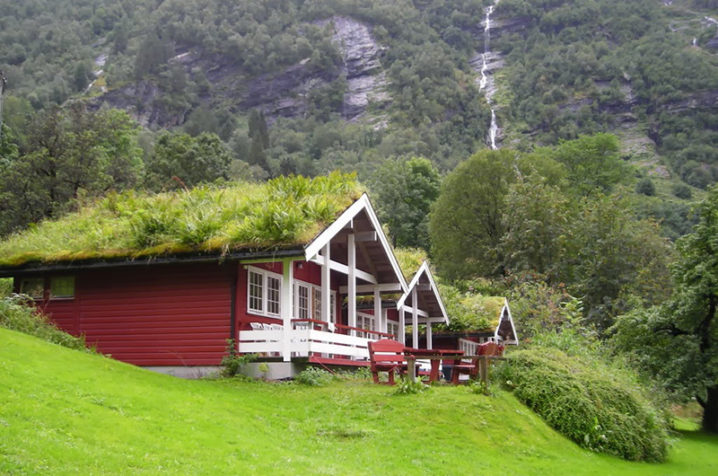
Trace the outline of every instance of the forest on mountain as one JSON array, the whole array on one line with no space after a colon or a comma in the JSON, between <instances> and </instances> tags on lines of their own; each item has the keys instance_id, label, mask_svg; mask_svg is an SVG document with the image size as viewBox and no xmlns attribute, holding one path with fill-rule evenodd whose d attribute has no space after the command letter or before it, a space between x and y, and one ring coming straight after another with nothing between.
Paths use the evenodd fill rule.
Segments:
<instances>
[{"instance_id":1,"label":"forest on mountain","mask_svg":"<svg viewBox=\"0 0 718 476\"><path fill-rule=\"evenodd\" d=\"M448 295L460 300L476 294L507 294L525 314L524 336L568 329L591 341L608 342L664 385L678 402L696 397L712 409L718 400L714 373L695 370L715 367L715 262L711 261L718 175L718 16L718 4L711 0L502 0L497 3L491 30L486 32L485 8L497 2L486 0L118 0L0 0L0 69L6 77L0 143L0 235L4 236L67 213L113 192L133 189L162 191L237 180L260 181L286 174L320 175L334 170L355 171L369 189L395 246L417 248L431 257ZM684 384L661 371L659 353L645 337L651 333L664 335L664 342L690 343L692 361L675 364ZM499 58L491 72L497 89L491 105L479 88L476 61L489 40ZM486 145L493 107L501 129L498 152ZM696 272L704 263L711 272Z\"/></svg>"}]
</instances>

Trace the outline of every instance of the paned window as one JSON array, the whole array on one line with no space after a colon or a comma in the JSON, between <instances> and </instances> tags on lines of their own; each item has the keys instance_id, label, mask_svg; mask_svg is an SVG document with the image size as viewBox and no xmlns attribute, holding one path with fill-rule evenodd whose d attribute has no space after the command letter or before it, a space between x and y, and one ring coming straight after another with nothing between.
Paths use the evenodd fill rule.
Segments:
<instances>
[{"instance_id":1,"label":"paned window","mask_svg":"<svg viewBox=\"0 0 718 476\"><path fill-rule=\"evenodd\" d=\"M312 304L313 304L312 308L313 318L317 320L322 320L322 308L321 310L322 302L322 297L321 288L314 287L313 290L313 299Z\"/></svg>"},{"instance_id":2,"label":"paned window","mask_svg":"<svg viewBox=\"0 0 718 476\"><path fill-rule=\"evenodd\" d=\"M43 299L44 295L44 278L22 278L20 282L20 293L25 294L29 296L34 299Z\"/></svg>"},{"instance_id":3,"label":"paned window","mask_svg":"<svg viewBox=\"0 0 718 476\"><path fill-rule=\"evenodd\" d=\"M311 318L309 311L310 307L309 303L310 297L309 290L309 286L303 284L297 283L295 290L296 292L296 296L295 301L296 305L294 314L295 318L302 319L307 319Z\"/></svg>"},{"instance_id":4,"label":"paned window","mask_svg":"<svg viewBox=\"0 0 718 476\"><path fill-rule=\"evenodd\" d=\"M248 268L247 308L250 313L255 314L276 317L280 315L281 289L281 276L271 272L258 268Z\"/></svg>"},{"instance_id":5,"label":"paned window","mask_svg":"<svg viewBox=\"0 0 718 476\"><path fill-rule=\"evenodd\" d=\"M72 299L75 295L75 276L58 276L56 277L52 277L50 281L50 299Z\"/></svg>"},{"instance_id":6,"label":"paned window","mask_svg":"<svg viewBox=\"0 0 718 476\"><path fill-rule=\"evenodd\" d=\"M271 276L267 276L267 310L268 314L273 315L280 315L280 295L281 281L279 278Z\"/></svg>"},{"instance_id":7,"label":"paned window","mask_svg":"<svg viewBox=\"0 0 718 476\"><path fill-rule=\"evenodd\" d=\"M392 321L388 321L387 324L387 332L395 336L395 338L398 338L399 330L399 324L396 322Z\"/></svg>"}]
</instances>

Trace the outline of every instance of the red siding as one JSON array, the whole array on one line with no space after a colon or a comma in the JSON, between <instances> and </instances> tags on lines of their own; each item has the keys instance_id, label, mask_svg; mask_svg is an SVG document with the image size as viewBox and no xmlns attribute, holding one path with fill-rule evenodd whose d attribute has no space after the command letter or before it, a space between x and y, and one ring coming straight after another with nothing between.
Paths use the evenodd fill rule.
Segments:
<instances>
[{"instance_id":1,"label":"red siding","mask_svg":"<svg viewBox=\"0 0 718 476\"><path fill-rule=\"evenodd\" d=\"M60 327L75 334L79 332L85 334L88 345L97 347L99 351L119 360L146 366L178 366L219 365L230 333L230 273L228 269L215 264L121 268L80 272L77 279L75 300L71 301L46 301L45 310Z\"/></svg>"}]
</instances>

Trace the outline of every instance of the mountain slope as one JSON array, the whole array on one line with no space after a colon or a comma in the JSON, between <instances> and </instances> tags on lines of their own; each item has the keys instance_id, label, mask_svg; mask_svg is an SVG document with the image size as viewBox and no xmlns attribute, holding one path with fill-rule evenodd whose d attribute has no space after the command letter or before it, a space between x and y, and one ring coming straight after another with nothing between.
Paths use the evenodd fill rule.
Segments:
<instances>
[{"instance_id":1,"label":"mountain slope","mask_svg":"<svg viewBox=\"0 0 718 476\"><path fill-rule=\"evenodd\" d=\"M500 392L494 397L471 394L466 388L439 387L420 395L393 396L387 387L349 381L322 388L255 382L223 381L187 381L152 373L96 355L90 355L52 345L21 334L0 328L0 473L77 473L116 474L126 472L205 474L247 473L262 474L471 474L498 470L506 474L570 473L575 474L709 474L718 467L714 438L690 438L680 444L667 465L630 463L584 451L562 438L508 394Z\"/></svg>"}]
</instances>

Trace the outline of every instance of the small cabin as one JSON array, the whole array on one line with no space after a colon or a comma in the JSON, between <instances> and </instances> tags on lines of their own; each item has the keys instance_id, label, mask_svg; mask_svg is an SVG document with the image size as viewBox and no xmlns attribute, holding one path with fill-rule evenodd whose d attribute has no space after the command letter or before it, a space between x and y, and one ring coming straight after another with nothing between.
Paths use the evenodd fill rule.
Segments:
<instances>
[{"instance_id":1,"label":"small cabin","mask_svg":"<svg viewBox=\"0 0 718 476\"><path fill-rule=\"evenodd\" d=\"M88 346L125 362L180 376L199 376L218 368L231 340L237 352L257 354L267 365L269 378L288 378L308 364L348 366L366 365L369 341L389 338L404 340L407 317L412 324L448 321L427 266L413 288L406 281L367 194L357 192L355 182L334 183L336 176L314 178L281 178L262 185L246 184L224 189L213 188L142 197L129 196L121 205L103 200L93 207L10 237L0 245L0 277L13 277L15 292L28 294L45 314L62 329L74 335L84 335ZM168 225L142 222L146 210L164 206L168 211L160 217L180 217ZM157 240L131 238L142 226L153 227ZM210 229L209 235L191 243L182 234ZM65 230L62 244L49 239L59 227ZM191 214L195 221L189 231L182 214ZM400 305L384 305L401 295ZM179 239L169 233L176 228L181 230ZM218 217L229 217L233 222L224 224ZM271 230L255 231L251 225Z\"/></svg>"}]
</instances>

